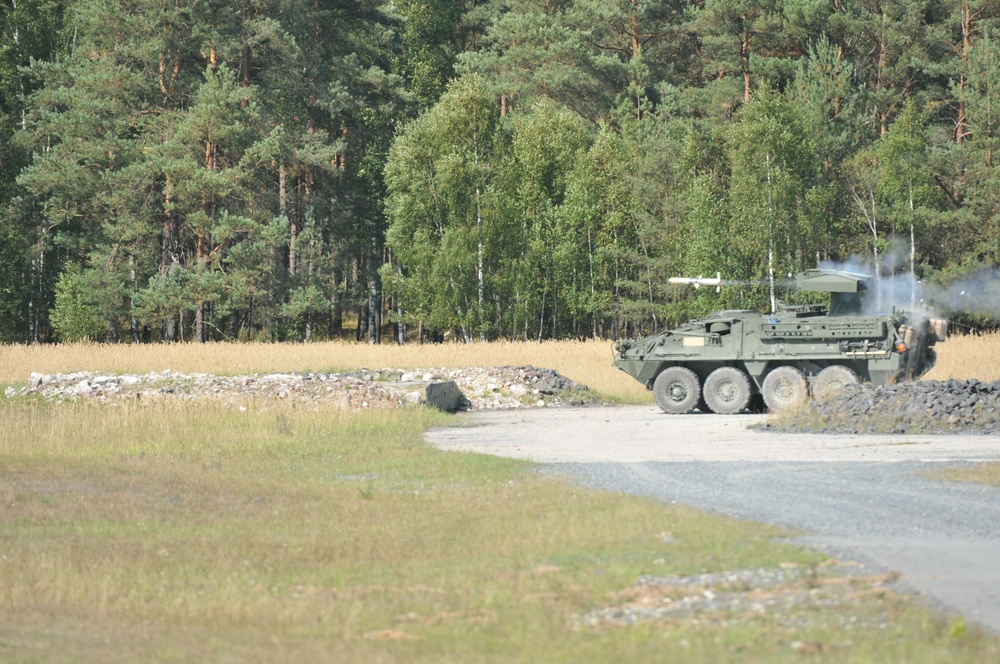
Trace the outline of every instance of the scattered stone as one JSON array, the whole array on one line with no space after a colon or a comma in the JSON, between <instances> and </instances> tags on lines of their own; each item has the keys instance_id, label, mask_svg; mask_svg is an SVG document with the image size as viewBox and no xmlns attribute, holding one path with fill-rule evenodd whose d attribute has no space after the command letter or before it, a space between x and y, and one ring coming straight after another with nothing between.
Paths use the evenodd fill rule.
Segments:
<instances>
[{"instance_id":1,"label":"scattered stone","mask_svg":"<svg viewBox=\"0 0 1000 664\"><path fill-rule=\"evenodd\" d=\"M535 387L536 391L540 394L549 395L554 394L556 390L548 381L544 380L536 382Z\"/></svg>"},{"instance_id":2,"label":"scattered stone","mask_svg":"<svg viewBox=\"0 0 1000 664\"><path fill-rule=\"evenodd\" d=\"M32 372L29 377L28 384L28 389L36 389L42 385L44 376L41 374L36 372Z\"/></svg>"},{"instance_id":3,"label":"scattered stone","mask_svg":"<svg viewBox=\"0 0 1000 664\"><path fill-rule=\"evenodd\" d=\"M504 366L405 370L389 368L342 373L286 373L222 376L200 373L185 374L170 370L139 375L112 375L84 372L50 375L32 373L25 388L8 388L5 393L9 399L31 395L53 400L71 400L81 398L117 399L180 399L213 398L244 408L248 398L293 400L304 403L332 403L345 408L392 407L422 403L451 412L458 410L503 410L538 407L599 405L603 402L581 385L550 369Z\"/></svg>"},{"instance_id":4,"label":"scattered stone","mask_svg":"<svg viewBox=\"0 0 1000 664\"><path fill-rule=\"evenodd\" d=\"M612 605L592 609L581 617L582 624L590 627L631 625L651 621L690 618L710 618L723 622L730 618L740 622L747 616L766 614L779 623L805 620L817 607L849 605L865 592L881 592L894 588L900 576L895 573L871 575L856 567L831 561L826 565L815 567L786 566L777 568L746 569L710 574L662 577L642 576L634 586L617 594L619 601Z\"/></svg>"}]
</instances>

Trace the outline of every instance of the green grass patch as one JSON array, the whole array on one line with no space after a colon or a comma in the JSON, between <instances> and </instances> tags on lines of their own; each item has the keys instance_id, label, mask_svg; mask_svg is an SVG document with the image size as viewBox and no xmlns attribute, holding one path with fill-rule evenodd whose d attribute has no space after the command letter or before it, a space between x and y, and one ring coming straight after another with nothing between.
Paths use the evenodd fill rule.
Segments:
<instances>
[{"instance_id":1,"label":"green grass patch","mask_svg":"<svg viewBox=\"0 0 1000 664\"><path fill-rule=\"evenodd\" d=\"M952 466L929 471L926 475L934 479L946 481L977 483L1000 487L1000 462L993 461L963 466Z\"/></svg>"},{"instance_id":2,"label":"green grass patch","mask_svg":"<svg viewBox=\"0 0 1000 664\"><path fill-rule=\"evenodd\" d=\"M423 409L353 413L256 404L243 413L204 403L113 404L6 401L0 409L0 661L145 662L204 661L600 662L605 661L799 661L805 650L854 661L986 661L997 657L997 640L965 626L960 630L898 596L860 590L835 608L818 605L744 616L725 613L621 627L582 624L580 618L593 607L615 605L641 574L670 575L784 565L812 566L821 562L817 554L782 543L783 531L643 499L591 491L530 471L531 464L481 455L439 452L422 442L424 429L455 420Z\"/></svg>"}]
</instances>

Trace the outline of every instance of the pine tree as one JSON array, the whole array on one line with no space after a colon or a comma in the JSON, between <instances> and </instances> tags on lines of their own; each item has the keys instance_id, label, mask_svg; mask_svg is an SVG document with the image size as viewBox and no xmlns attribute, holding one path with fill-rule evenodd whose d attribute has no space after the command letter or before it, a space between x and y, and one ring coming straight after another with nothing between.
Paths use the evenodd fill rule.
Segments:
<instances>
[{"instance_id":1,"label":"pine tree","mask_svg":"<svg viewBox=\"0 0 1000 664\"><path fill-rule=\"evenodd\" d=\"M25 126L28 110L25 98L35 89L35 82L21 71L34 60L47 60L59 51L64 1L38 1L12 0L0 7L0 341L41 340L48 336L46 319L57 272L46 265L48 246L36 233L31 220L34 213L30 202L19 199L20 191L16 184L16 177L27 161L28 154L13 138Z\"/></svg>"},{"instance_id":2,"label":"pine tree","mask_svg":"<svg viewBox=\"0 0 1000 664\"><path fill-rule=\"evenodd\" d=\"M601 51L591 42L589 22L593 17L591 12L577 11L574 1L564 0L557 2L542 2L538 0L496 0L493 4L499 6L496 16L486 29L479 50L460 54L456 69L461 73L478 73L494 85L500 99L502 116L517 104L527 110L540 98L550 99L573 109L585 117L600 118L610 110L615 94L623 87L624 69L618 58Z\"/></svg>"}]
</instances>

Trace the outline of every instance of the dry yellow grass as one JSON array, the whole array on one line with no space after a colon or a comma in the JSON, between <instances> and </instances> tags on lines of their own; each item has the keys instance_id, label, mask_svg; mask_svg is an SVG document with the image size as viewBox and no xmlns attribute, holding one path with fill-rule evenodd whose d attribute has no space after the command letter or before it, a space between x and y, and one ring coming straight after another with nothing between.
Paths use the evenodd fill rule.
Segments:
<instances>
[{"instance_id":1,"label":"dry yellow grass","mask_svg":"<svg viewBox=\"0 0 1000 664\"><path fill-rule=\"evenodd\" d=\"M613 366L612 343L607 341L580 341L456 343L400 346L392 344L374 346L362 343L330 341L306 344L288 343L283 344L235 343L152 345L65 344L61 345L0 345L0 385L24 383L31 372L51 373L79 371L96 371L114 373L142 373L167 370L227 374L308 371L345 371L363 368L425 368L515 365L531 365L555 370L612 399L630 403L652 402L652 396L639 383ZM1000 380L1000 332L978 336L954 336L937 346L938 363L924 378L928 380L961 379Z\"/></svg>"},{"instance_id":2,"label":"dry yellow grass","mask_svg":"<svg viewBox=\"0 0 1000 664\"><path fill-rule=\"evenodd\" d=\"M475 366L530 365L554 370L610 398L628 402L652 401L651 395L636 381L613 366L612 343L607 341L577 341L461 343L398 346L394 344L372 345L361 343L331 341L306 344L295 343L275 344L246 343L240 344L107 345L103 344L26 345L0 345L0 385L24 383L31 372L50 373L81 371L96 371L114 373L143 373L167 370L227 374L308 371L343 371L364 368L451 368Z\"/></svg>"},{"instance_id":3,"label":"dry yellow grass","mask_svg":"<svg viewBox=\"0 0 1000 664\"><path fill-rule=\"evenodd\" d=\"M937 364L924 378L925 380L968 379L974 378L986 381L1000 380L1000 332L981 335L950 336L947 341L936 346L938 357Z\"/></svg>"}]
</instances>

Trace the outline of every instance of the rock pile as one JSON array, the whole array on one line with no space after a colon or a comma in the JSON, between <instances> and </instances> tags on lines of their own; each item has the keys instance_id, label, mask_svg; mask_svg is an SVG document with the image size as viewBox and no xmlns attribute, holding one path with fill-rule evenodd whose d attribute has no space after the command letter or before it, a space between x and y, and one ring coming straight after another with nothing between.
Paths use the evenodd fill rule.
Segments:
<instances>
[{"instance_id":1,"label":"rock pile","mask_svg":"<svg viewBox=\"0 0 1000 664\"><path fill-rule=\"evenodd\" d=\"M875 387L870 384L850 385L837 397L824 402L810 402L803 408L776 419L769 427L788 431L863 434L1000 434L1000 381L988 382L949 379L945 381L924 381Z\"/></svg>"},{"instance_id":2,"label":"rock pile","mask_svg":"<svg viewBox=\"0 0 1000 664\"><path fill-rule=\"evenodd\" d=\"M140 375L117 375L82 372L47 375L32 373L26 386L20 389L7 388L6 397L11 398L35 395L51 400L98 399L186 399L213 398L235 405L241 405L253 399L294 400L305 403L324 403L350 409L389 407L424 401L432 391L449 391L448 383L453 383L461 393L458 406L463 410L488 410L601 404L601 400L581 385L552 370L523 366L519 367L481 367L454 369L396 369L362 370L346 373L325 373L315 372L233 376L221 376L201 373L185 374L168 370Z\"/></svg>"}]
</instances>

